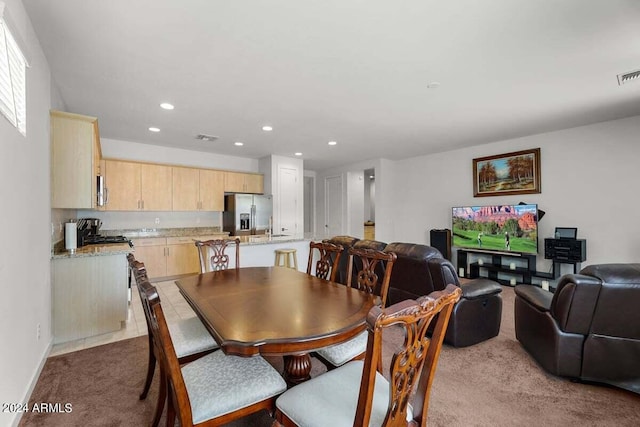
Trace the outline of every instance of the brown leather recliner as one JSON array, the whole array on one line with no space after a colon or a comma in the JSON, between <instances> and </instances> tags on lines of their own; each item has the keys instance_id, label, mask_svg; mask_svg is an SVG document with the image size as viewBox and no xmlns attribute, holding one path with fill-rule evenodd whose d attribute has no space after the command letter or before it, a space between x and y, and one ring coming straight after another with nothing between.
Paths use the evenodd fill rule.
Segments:
<instances>
[{"instance_id":1,"label":"brown leather recliner","mask_svg":"<svg viewBox=\"0 0 640 427\"><path fill-rule=\"evenodd\" d=\"M453 284L461 288L463 293L461 299L455 304L444 339L446 343L455 347L463 347L473 345L496 336L500 329L502 308L501 289L499 283L486 279L475 279L463 284L459 282L454 266L436 249L428 245L395 242L388 244L384 250L396 253L397 257L391 277L387 304L393 304L406 299L414 299L432 292L444 290L448 284Z\"/></svg>"},{"instance_id":2,"label":"brown leather recliner","mask_svg":"<svg viewBox=\"0 0 640 427\"><path fill-rule=\"evenodd\" d=\"M455 347L463 347L470 346L497 336L500 330L502 314L502 299L500 295L502 288L497 282L486 278L477 278L460 283L455 268L451 262L443 258L433 258L428 261L428 267L436 290L442 290L450 283L460 287L463 293L461 298L455 305L451 315L445 338L446 343Z\"/></svg>"},{"instance_id":3,"label":"brown leather recliner","mask_svg":"<svg viewBox=\"0 0 640 427\"><path fill-rule=\"evenodd\" d=\"M519 285L515 287L515 322L516 336L523 346L544 369L555 375L568 377L585 381L606 383L640 394L640 264L603 264L586 267L578 274L567 274L560 279L554 294L532 285Z\"/></svg>"}]
</instances>

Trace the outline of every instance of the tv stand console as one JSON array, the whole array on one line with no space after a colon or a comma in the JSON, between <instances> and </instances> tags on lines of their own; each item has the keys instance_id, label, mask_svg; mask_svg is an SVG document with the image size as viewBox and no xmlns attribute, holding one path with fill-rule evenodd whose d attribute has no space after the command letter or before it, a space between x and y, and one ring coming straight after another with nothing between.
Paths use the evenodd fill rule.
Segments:
<instances>
[{"instance_id":1,"label":"tv stand console","mask_svg":"<svg viewBox=\"0 0 640 427\"><path fill-rule=\"evenodd\" d=\"M554 263L552 273L536 271L536 255L515 253L476 250L458 249L457 254L457 264L459 269L464 268L464 277L471 278L486 277L504 285L514 286L517 284L532 284L532 277L544 279L557 279L559 276L559 271ZM491 257L490 262L485 261L486 255ZM475 261L470 258L475 255L477 259ZM481 271L486 271L486 275L481 275Z\"/></svg>"}]
</instances>

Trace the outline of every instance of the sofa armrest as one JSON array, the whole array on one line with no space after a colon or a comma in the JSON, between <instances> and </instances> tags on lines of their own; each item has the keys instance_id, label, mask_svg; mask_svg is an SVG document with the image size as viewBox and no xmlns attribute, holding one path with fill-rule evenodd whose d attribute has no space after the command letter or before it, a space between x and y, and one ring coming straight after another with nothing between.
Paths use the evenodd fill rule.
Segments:
<instances>
[{"instance_id":1,"label":"sofa armrest","mask_svg":"<svg viewBox=\"0 0 640 427\"><path fill-rule=\"evenodd\" d=\"M515 286L514 291L517 297L519 297L541 312L546 312L550 311L551 304L553 297L552 293L536 286L524 284L526 285L519 285Z\"/></svg>"},{"instance_id":2,"label":"sofa armrest","mask_svg":"<svg viewBox=\"0 0 640 427\"><path fill-rule=\"evenodd\" d=\"M462 298L471 300L485 297L501 293L502 289L500 285L494 281L489 279L479 278L477 279L473 279L467 282L460 284L463 293Z\"/></svg>"}]
</instances>

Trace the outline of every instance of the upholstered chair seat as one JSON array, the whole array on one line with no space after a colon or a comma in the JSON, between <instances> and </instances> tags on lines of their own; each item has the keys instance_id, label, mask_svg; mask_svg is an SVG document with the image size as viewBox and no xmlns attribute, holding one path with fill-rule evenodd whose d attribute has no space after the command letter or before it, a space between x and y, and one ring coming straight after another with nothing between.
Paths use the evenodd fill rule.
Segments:
<instances>
[{"instance_id":1,"label":"upholstered chair seat","mask_svg":"<svg viewBox=\"0 0 640 427\"><path fill-rule=\"evenodd\" d=\"M175 322L167 323L175 349L177 355L179 359L213 349L219 348L218 345L199 319L195 316L187 319L183 319Z\"/></svg>"},{"instance_id":2,"label":"upholstered chair seat","mask_svg":"<svg viewBox=\"0 0 640 427\"><path fill-rule=\"evenodd\" d=\"M296 393L284 393L276 402L278 410L297 425L306 426L305 420L313 420L312 426L352 427L355 417L364 365L364 361L356 360L348 363L341 367L314 378L313 382L301 383L295 387ZM376 372L370 427L381 427L389 407L389 384L382 374ZM410 404L407 411L407 421L413 420L413 412Z\"/></svg>"},{"instance_id":3,"label":"upholstered chair seat","mask_svg":"<svg viewBox=\"0 0 640 427\"><path fill-rule=\"evenodd\" d=\"M242 357L230 355L226 355L221 351L217 351L184 366L181 370L191 406L193 425L222 416L276 396L285 391L287 386L281 375L262 357Z\"/></svg>"},{"instance_id":4,"label":"upholstered chair seat","mask_svg":"<svg viewBox=\"0 0 640 427\"><path fill-rule=\"evenodd\" d=\"M338 344L330 346L317 350L317 354L332 365L336 367L341 366L355 357L361 354L366 350L367 338L367 333L365 331L348 341Z\"/></svg>"}]
</instances>

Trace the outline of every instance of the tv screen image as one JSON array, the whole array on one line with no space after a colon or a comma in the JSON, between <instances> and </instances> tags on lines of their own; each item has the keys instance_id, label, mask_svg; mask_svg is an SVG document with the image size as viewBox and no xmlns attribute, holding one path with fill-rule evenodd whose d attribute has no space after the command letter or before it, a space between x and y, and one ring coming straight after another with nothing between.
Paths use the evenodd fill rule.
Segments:
<instances>
[{"instance_id":1,"label":"tv screen image","mask_svg":"<svg viewBox=\"0 0 640 427\"><path fill-rule=\"evenodd\" d=\"M537 242L538 211L536 204L524 204L520 205L499 205L456 207L452 208L452 224L453 246L458 248L477 249L490 251L534 254L538 253Z\"/></svg>"}]
</instances>

